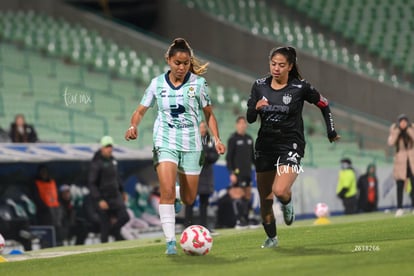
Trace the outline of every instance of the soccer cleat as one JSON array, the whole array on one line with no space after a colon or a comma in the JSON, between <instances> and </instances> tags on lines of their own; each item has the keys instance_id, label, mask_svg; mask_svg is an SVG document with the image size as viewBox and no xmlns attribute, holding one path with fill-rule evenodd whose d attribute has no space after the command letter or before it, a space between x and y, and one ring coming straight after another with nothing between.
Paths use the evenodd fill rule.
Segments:
<instances>
[{"instance_id":1,"label":"soccer cleat","mask_svg":"<svg viewBox=\"0 0 414 276\"><path fill-rule=\"evenodd\" d=\"M165 253L168 255L175 255L177 254L176 241L170 241L166 243L167 248Z\"/></svg>"},{"instance_id":2,"label":"soccer cleat","mask_svg":"<svg viewBox=\"0 0 414 276\"><path fill-rule=\"evenodd\" d=\"M175 213L179 213L181 211L182 207L182 203L180 199L176 198L174 204Z\"/></svg>"},{"instance_id":3,"label":"soccer cleat","mask_svg":"<svg viewBox=\"0 0 414 276\"><path fill-rule=\"evenodd\" d=\"M278 246L278 241L277 237L273 238L267 238L261 247L262 248L274 248Z\"/></svg>"},{"instance_id":4,"label":"soccer cleat","mask_svg":"<svg viewBox=\"0 0 414 276\"><path fill-rule=\"evenodd\" d=\"M235 229L242 230L242 229L246 229L248 228L248 224L245 219L241 218L241 219L236 221Z\"/></svg>"},{"instance_id":5,"label":"soccer cleat","mask_svg":"<svg viewBox=\"0 0 414 276\"><path fill-rule=\"evenodd\" d=\"M400 208L401 209L397 209L395 216L395 217L399 217L403 215L404 214L404 210Z\"/></svg>"},{"instance_id":6,"label":"soccer cleat","mask_svg":"<svg viewBox=\"0 0 414 276\"><path fill-rule=\"evenodd\" d=\"M255 218L251 218L250 220L249 218L248 227L251 229L256 229L260 227L261 226L260 222L256 219Z\"/></svg>"},{"instance_id":7,"label":"soccer cleat","mask_svg":"<svg viewBox=\"0 0 414 276\"><path fill-rule=\"evenodd\" d=\"M295 218L294 210L293 208L293 204L291 200L289 203L285 205L283 203L281 209L282 209L284 220L286 224L287 225L291 225L293 222Z\"/></svg>"}]
</instances>

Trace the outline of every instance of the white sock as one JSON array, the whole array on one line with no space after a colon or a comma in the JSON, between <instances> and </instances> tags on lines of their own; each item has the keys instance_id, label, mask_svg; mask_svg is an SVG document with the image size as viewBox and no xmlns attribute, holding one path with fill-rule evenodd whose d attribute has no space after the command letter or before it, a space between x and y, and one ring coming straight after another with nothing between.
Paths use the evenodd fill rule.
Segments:
<instances>
[{"instance_id":1,"label":"white sock","mask_svg":"<svg viewBox=\"0 0 414 276\"><path fill-rule=\"evenodd\" d=\"M180 190L180 186L178 182L176 184L176 188L175 186L176 190L176 197L177 199L181 199Z\"/></svg>"},{"instance_id":2,"label":"white sock","mask_svg":"<svg viewBox=\"0 0 414 276\"><path fill-rule=\"evenodd\" d=\"M175 214L174 205L172 204L160 204L159 207L160 220L161 220L162 227L166 241L167 242L171 241L176 240L175 235Z\"/></svg>"}]
</instances>

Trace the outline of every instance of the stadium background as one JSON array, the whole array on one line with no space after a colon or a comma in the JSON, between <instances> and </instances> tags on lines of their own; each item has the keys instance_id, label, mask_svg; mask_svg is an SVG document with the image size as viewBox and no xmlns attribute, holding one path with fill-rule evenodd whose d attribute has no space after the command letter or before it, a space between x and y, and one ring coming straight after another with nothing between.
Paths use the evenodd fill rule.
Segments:
<instances>
[{"instance_id":1,"label":"stadium background","mask_svg":"<svg viewBox=\"0 0 414 276\"><path fill-rule=\"evenodd\" d=\"M24 113L28 122L34 124L44 144L18 146L5 143L0 145L0 191L2 198L26 190L39 162L46 162L52 166L58 184L69 183L84 185L89 160L102 135L108 134L114 137L117 144L121 172L125 181L135 177L149 186L157 183L151 166L150 153L153 112L148 115L140 130L141 138L138 142L126 143L122 136L129 123L129 116L138 102L150 78L164 71L165 63L162 57L173 37L186 37L199 57L210 62L207 77L223 140L227 139L234 128L234 117L245 112L245 105L253 80L267 73L267 54L273 46L291 45L297 48L300 68L305 78L330 99L338 130L344 139L336 145L329 144L326 138L321 116L316 108L306 105L304 117L307 134L307 151L304 161L304 170L295 185L295 205L300 215L311 214L316 201L326 201L333 211L340 212L343 208L334 193L340 158L351 157L358 172L362 173L370 162L377 163L380 182L380 208L395 207L395 190L391 174L393 149L385 146L389 126L401 112L414 119L413 40L412 36L414 5L407 1L397 1L391 6L387 0L347 1L343 0L294 1L210 0L105 1L79 0L65 1L38 0L0 2L1 65L0 70L0 126L6 129L16 113ZM216 167L216 179L217 191L227 186L228 178L222 158ZM249 131L254 137L258 126L252 126Z\"/></svg>"}]
</instances>

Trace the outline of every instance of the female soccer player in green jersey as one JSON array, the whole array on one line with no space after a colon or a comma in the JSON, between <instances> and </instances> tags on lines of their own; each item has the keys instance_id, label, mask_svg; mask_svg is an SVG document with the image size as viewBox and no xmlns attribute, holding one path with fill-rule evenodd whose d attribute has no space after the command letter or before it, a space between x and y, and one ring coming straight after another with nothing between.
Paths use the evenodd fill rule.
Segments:
<instances>
[{"instance_id":1,"label":"female soccer player in green jersey","mask_svg":"<svg viewBox=\"0 0 414 276\"><path fill-rule=\"evenodd\" d=\"M171 255L176 254L175 225L175 215L174 204L176 196L175 186L178 172L181 200L187 205L191 205L196 198L199 175L202 167L202 143L199 130L202 111L204 113L205 119L212 134L217 152L221 154L225 154L225 147L220 139L217 121L212 109L211 101L207 92L207 84L205 79L199 75L205 73L208 64L201 64L195 56L187 41L181 38L176 38L168 49L165 58L171 70L152 79L139 105L132 115L129 127L125 134L125 140L137 139L138 135L138 127L148 109L157 103L158 111L153 130L153 158L160 186L160 199L159 212L163 230L167 244L166 254Z\"/></svg>"}]
</instances>

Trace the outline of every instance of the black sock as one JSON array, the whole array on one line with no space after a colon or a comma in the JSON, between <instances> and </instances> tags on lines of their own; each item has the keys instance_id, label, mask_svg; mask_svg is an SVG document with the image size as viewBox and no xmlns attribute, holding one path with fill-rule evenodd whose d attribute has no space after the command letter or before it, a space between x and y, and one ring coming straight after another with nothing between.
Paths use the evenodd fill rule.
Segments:
<instances>
[{"instance_id":1,"label":"black sock","mask_svg":"<svg viewBox=\"0 0 414 276\"><path fill-rule=\"evenodd\" d=\"M278 200L284 205L286 205L290 203L291 201L291 196L288 201L286 201Z\"/></svg>"},{"instance_id":2,"label":"black sock","mask_svg":"<svg viewBox=\"0 0 414 276\"><path fill-rule=\"evenodd\" d=\"M276 223L277 222L273 221L272 222L268 224L263 222L263 226L266 233L269 238L275 238L277 234Z\"/></svg>"}]
</instances>

